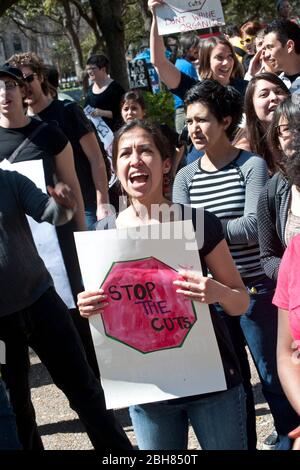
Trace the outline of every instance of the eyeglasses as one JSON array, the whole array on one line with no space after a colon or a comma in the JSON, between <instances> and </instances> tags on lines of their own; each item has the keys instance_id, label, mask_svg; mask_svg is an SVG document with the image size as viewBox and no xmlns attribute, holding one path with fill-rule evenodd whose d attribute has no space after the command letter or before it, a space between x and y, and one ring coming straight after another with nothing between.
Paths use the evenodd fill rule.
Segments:
<instances>
[{"instance_id":1,"label":"eyeglasses","mask_svg":"<svg viewBox=\"0 0 300 470\"><path fill-rule=\"evenodd\" d=\"M277 135L280 137L289 137L291 132L288 125L286 124L280 124L282 125L277 125L276 128Z\"/></svg>"},{"instance_id":2,"label":"eyeglasses","mask_svg":"<svg viewBox=\"0 0 300 470\"><path fill-rule=\"evenodd\" d=\"M35 73L33 73L26 76L23 76L24 81L28 84L32 83L34 79L37 74Z\"/></svg>"},{"instance_id":3,"label":"eyeglasses","mask_svg":"<svg viewBox=\"0 0 300 470\"><path fill-rule=\"evenodd\" d=\"M246 44L250 44L252 41L253 43L254 37L247 37L241 40L240 39L240 43L243 45Z\"/></svg>"},{"instance_id":4,"label":"eyeglasses","mask_svg":"<svg viewBox=\"0 0 300 470\"><path fill-rule=\"evenodd\" d=\"M18 83L12 80L5 81L1 80L0 81L0 89L3 90L3 89L7 90L11 90L15 88L20 85Z\"/></svg>"},{"instance_id":5,"label":"eyeglasses","mask_svg":"<svg viewBox=\"0 0 300 470\"><path fill-rule=\"evenodd\" d=\"M87 67L86 72L89 73L93 72L98 69L98 67L97 66L93 66L88 68Z\"/></svg>"}]
</instances>

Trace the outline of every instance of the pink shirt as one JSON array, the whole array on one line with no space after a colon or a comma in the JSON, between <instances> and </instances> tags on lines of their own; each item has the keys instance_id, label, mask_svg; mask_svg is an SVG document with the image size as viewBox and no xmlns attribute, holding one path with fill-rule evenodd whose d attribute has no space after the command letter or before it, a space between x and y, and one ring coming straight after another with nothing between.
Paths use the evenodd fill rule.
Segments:
<instances>
[{"instance_id":1,"label":"pink shirt","mask_svg":"<svg viewBox=\"0 0 300 470\"><path fill-rule=\"evenodd\" d=\"M286 250L282 259L280 266L275 294L272 302L281 309L288 310L290 330L292 336L297 342L298 349L300 349L300 234L293 237Z\"/></svg>"}]
</instances>

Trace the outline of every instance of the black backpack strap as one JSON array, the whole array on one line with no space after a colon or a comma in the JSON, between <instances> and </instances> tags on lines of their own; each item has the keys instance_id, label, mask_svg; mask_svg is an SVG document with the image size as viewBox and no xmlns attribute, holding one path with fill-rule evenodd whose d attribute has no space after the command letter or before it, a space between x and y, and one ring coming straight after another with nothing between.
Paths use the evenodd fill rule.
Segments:
<instances>
[{"instance_id":1,"label":"black backpack strap","mask_svg":"<svg viewBox=\"0 0 300 470\"><path fill-rule=\"evenodd\" d=\"M276 198L277 188L281 178L281 173L278 172L270 179L268 184L267 191L267 195L269 211L271 215L274 220L276 219Z\"/></svg>"},{"instance_id":2,"label":"black backpack strap","mask_svg":"<svg viewBox=\"0 0 300 470\"><path fill-rule=\"evenodd\" d=\"M7 160L11 163L13 163L16 159L20 153L22 149L32 141L35 136L39 134L39 133L43 128L47 126L47 123L43 122L42 123L42 124L35 128L31 134L17 147Z\"/></svg>"}]
</instances>

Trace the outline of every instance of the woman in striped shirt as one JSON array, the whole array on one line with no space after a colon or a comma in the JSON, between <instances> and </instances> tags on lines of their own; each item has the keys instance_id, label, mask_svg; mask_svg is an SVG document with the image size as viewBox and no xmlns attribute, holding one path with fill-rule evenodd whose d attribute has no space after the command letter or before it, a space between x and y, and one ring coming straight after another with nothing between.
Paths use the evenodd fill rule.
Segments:
<instances>
[{"instance_id":1,"label":"woman in striped shirt","mask_svg":"<svg viewBox=\"0 0 300 470\"><path fill-rule=\"evenodd\" d=\"M202 207L218 216L221 221L229 248L245 284L251 296L250 306L246 314L239 318L231 319L218 307L221 314L226 318L241 365L248 406L248 447L253 450L256 443L254 407L250 381L250 372L244 345L245 338L249 347L261 379L263 392L272 412L277 432L284 444L287 432L291 429L286 423L290 408L289 404L281 388L277 373L276 362L277 313L272 303L274 284L264 273L260 264L256 212L258 198L261 190L268 178L267 165L263 158L252 153L234 147L230 141L240 120L242 111L241 96L231 87L225 87L213 80L206 80L189 89L185 101L187 123L190 136L196 149L204 151L203 157L179 171L175 180L173 191L173 201L198 207Z\"/></svg>"}]
</instances>

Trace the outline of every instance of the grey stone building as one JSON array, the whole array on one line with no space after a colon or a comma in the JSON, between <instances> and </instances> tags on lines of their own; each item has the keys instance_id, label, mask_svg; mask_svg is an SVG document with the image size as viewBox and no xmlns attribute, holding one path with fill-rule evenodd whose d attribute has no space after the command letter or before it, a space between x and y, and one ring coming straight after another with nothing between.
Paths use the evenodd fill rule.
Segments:
<instances>
[{"instance_id":1,"label":"grey stone building","mask_svg":"<svg viewBox=\"0 0 300 470\"><path fill-rule=\"evenodd\" d=\"M49 36L34 33L30 31L26 31L26 35L22 32L20 30L15 23L6 17L2 17L0 20L0 64L3 64L12 54L30 51L37 53L47 64L55 63L54 59L55 47L55 36ZM46 28L44 24L42 28Z\"/></svg>"}]
</instances>

